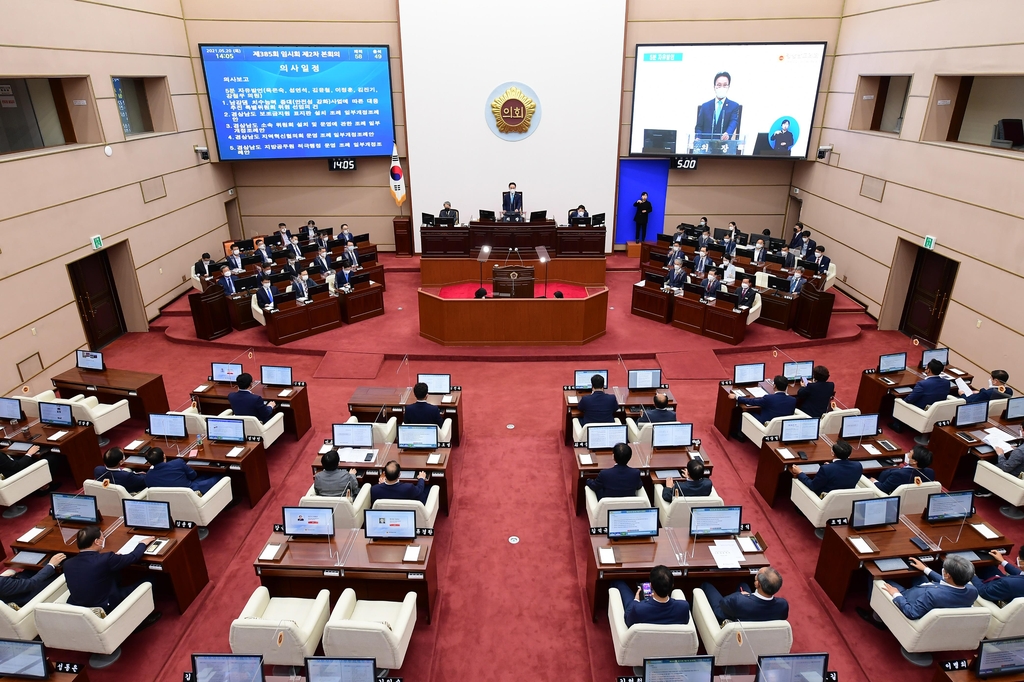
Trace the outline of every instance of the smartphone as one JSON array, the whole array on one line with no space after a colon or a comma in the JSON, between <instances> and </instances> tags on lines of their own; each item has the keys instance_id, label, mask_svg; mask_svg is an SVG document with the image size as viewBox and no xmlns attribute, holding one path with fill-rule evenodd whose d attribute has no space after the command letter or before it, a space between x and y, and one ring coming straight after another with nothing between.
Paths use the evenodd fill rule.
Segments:
<instances>
[{"instance_id":1,"label":"smartphone","mask_svg":"<svg viewBox=\"0 0 1024 682\"><path fill-rule=\"evenodd\" d=\"M651 582L644 582L641 587L644 598L650 597L652 595Z\"/></svg>"},{"instance_id":2,"label":"smartphone","mask_svg":"<svg viewBox=\"0 0 1024 682\"><path fill-rule=\"evenodd\" d=\"M929 550L929 546L922 540L919 537L915 536L911 538L910 537L910 541L921 550L925 551Z\"/></svg>"}]
</instances>

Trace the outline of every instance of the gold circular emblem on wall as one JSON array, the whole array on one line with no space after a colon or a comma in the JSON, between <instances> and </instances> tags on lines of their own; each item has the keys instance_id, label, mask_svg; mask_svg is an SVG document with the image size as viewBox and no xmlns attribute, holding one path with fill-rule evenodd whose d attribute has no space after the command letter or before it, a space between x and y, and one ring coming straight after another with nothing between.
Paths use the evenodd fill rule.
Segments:
<instances>
[{"instance_id":1,"label":"gold circular emblem on wall","mask_svg":"<svg viewBox=\"0 0 1024 682\"><path fill-rule=\"evenodd\" d=\"M518 87L511 86L491 102L491 109L496 125L500 133L524 133L529 130L536 108L536 103Z\"/></svg>"}]
</instances>

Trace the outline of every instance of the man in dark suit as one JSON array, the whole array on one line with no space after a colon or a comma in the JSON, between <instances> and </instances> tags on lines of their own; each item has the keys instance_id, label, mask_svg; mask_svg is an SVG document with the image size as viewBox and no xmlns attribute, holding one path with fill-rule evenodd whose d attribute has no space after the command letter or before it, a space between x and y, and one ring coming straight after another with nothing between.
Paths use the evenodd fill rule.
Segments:
<instances>
[{"instance_id":1,"label":"man in dark suit","mask_svg":"<svg viewBox=\"0 0 1024 682\"><path fill-rule=\"evenodd\" d=\"M998 369L992 371L990 375L989 386L974 393L966 397L962 391L958 391L960 396L965 398L966 404L974 404L1013 397L1013 389L1006 385L1009 378L1008 373L1004 370Z\"/></svg>"},{"instance_id":2,"label":"man in dark suit","mask_svg":"<svg viewBox=\"0 0 1024 682\"><path fill-rule=\"evenodd\" d=\"M828 381L831 373L825 366L815 366L812 371L812 381L806 384L799 389L796 396L798 408L810 416L819 419L831 409L831 401L835 394L835 383Z\"/></svg>"},{"instance_id":3,"label":"man in dark suit","mask_svg":"<svg viewBox=\"0 0 1024 682\"><path fill-rule=\"evenodd\" d=\"M91 608L100 607L109 615L140 583L123 587L118 582L120 571L142 559L144 552L154 538L140 539L139 544L129 553L122 555L111 552L103 552L106 542L98 526L88 526L79 530L76 539L79 555L68 558L63 565L64 573L69 593L67 604ZM160 618L160 611L155 611L144 621L143 626L150 625Z\"/></svg>"},{"instance_id":4,"label":"man in dark suit","mask_svg":"<svg viewBox=\"0 0 1024 682\"><path fill-rule=\"evenodd\" d=\"M883 584L883 589L894 597L893 602L907 619L918 620L932 610L938 608L970 608L979 596L978 590L972 583L975 573L973 564L963 556L948 554L943 563L941 575L929 568L915 557L909 557L908 562L917 570L922 571L923 576L915 579L913 587L906 588L890 582ZM856 613L866 620L878 620L872 612L858 607Z\"/></svg>"},{"instance_id":5,"label":"man in dark suit","mask_svg":"<svg viewBox=\"0 0 1024 682\"><path fill-rule=\"evenodd\" d=\"M627 628L638 623L664 625L684 625L690 622L690 605L684 600L678 600L671 597L674 581L671 570L663 565L657 565L650 571L651 596L642 595L642 588L637 588L634 594L626 581L616 580L612 584L620 593L624 609L624 620Z\"/></svg>"},{"instance_id":6,"label":"man in dark suit","mask_svg":"<svg viewBox=\"0 0 1024 682\"><path fill-rule=\"evenodd\" d=\"M916 383L911 393L902 400L907 403L915 406L922 410L926 409L932 404L949 397L950 381L939 376L944 370L944 365L940 360L932 359L927 366L928 377Z\"/></svg>"},{"instance_id":7,"label":"man in dark suit","mask_svg":"<svg viewBox=\"0 0 1024 682\"><path fill-rule=\"evenodd\" d=\"M797 222L793 228L793 235L789 244L791 249L796 249L800 248L802 241L802 235L804 228L802 222Z\"/></svg>"},{"instance_id":8,"label":"man in dark suit","mask_svg":"<svg viewBox=\"0 0 1024 682\"><path fill-rule=\"evenodd\" d=\"M425 504L429 493L425 482L426 478L426 472L422 471L418 473L415 484L400 481L401 467L397 461L391 460L386 464L377 484L371 487L371 505L379 499L393 499L418 500Z\"/></svg>"},{"instance_id":9,"label":"man in dark suit","mask_svg":"<svg viewBox=\"0 0 1024 682\"><path fill-rule=\"evenodd\" d=\"M329 243L331 240L331 235L325 230L323 231L318 231L315 241L315 243L319 249L329 249Z\"/></svg>"},{"instance_id":10,"label":"man in dark suit","mask_svg":"<svg viewBox=\"0 0 1024 682\"><path fill-rule=\"evenodd\" d=\"M358 254L354 242L346 242L345 248L341 256L341 262L345 265L351 268L359 268Z\"/></svg>"},{"instance_id":11,"label":"man in dark suit","mask_svg":"<svg viewBox=\"0 0 1024 682\"><path fill-rule=\"evenodd\" d=\"M639 418L638 423L657 423L674 422L678 419L675 410L669 409L669 400L667 394L657 393L654 397L654 409L645 409L641 417Z\"/></svg>"},{"instance_id":12,"label":"man in dark suit","mask_svg":"<svg viewBox=\"0 0 1024 682\"><path fill-rule=\"evenodd\" d=\"M710 479L706 477L706 471L702 460L692 459L688 462L683 474L683 478L673 483L673 477L666 478L662 494L664 501L671 502L674 496L693 497L705 497L710 495L713 489L713 485Z\"/></svg>"},{"instance_id":13,"label":"man in dark suit","mask_svg":"<svg viewBox=\"0 0 1024 682\"><path fill-rule=\"evenodd\" d=\"M699 253L695 255L694 262L694 273L705 273L712 266L712 262L707 253L707 246L703 246L699 248Z\"/></svg>"},{"instance_id":14,"label":"man in dark suit","mask_svg":"<svg viewBox=\"0 0 1024 682\"><path fill-rule=\"evenodd\" d=\"M334 285L336 289L340 289L351 283L351 266L344 263L342 268L335 271L335 280Z\"/></svg>"},{"instance_id":15,"label":"man in dark suit","mask_svg":"<svg viewBox=\"0 0 1024 682\"><path fill-rule=\"evenodd\" d=\"M750 257L753 264L763 265L765 262L766 254L765 243L763 239L758 239L752 252Z\"/></svg>"},{"instance_id":16,"label":"man in dark suit","mask_svg":"<svg viewBox=\"0 0 1024 682\"><path fill-rule=\"evenodd\" d=\"M771 146L777 151L786 151L791 149L794 142L794 137L792 133L789 129L790 125L790 121L787 118L780 123L781 129L775 132L771 137Z\"/></svg>"},{"instance_id":17,"label":"man in dark suit","mask_svg":"<svg viewBox=\"0 0 1024 682\"><path fill-rule=\"evenodd\" d=\"M590 216L586 209L584 205L581 204L575 209L570 213L570 219L575 218L586 218Z\"/></svg>"},{"instance_id":18,"label":"man in dark suit","mask_svg":"<svg viewBox=\"0 0 1024 682\"><path fill-rule=\"evenodd\" d=\"M987 566L977 569L977 574L971 581L979 593L980 597L994 603L1008 603L1019 597L1024 597L1024 575L1020 568L1024 554L1024 546L1022 546L1018 554L1015 565L1009 563L1003 554L996 550L992 550L988 553L997 561L998 566ZM1000 567L1004 570L1005 574L999 571Z\"/></svg>"},{"instance_id":19,"label":"man in dark suit","mask_svg":"<svg viewBox=\"0 0 1024 682\"><path fill-rule=\"evenodd\" d=\"M783 263L780 265L785 269L792 269L796 264L796 257L790 251L788 245L783 245L780 250L779 256L783 258Z\"/></svg>"},{"instance_id":20,"label":"man in dark suit","mask_svg":"<svg viewBox=\"0 0 1024 682\"><path fill-rule=\"evenodd\" d=\"M253 255L259 256L263 264L273 264L274 260L274 256L272 255L268 246L263 242L260 243L255 250Z\"/></svg>"},{"instance_id":21,"label":"man in dark suit","mask_svg":"<svg viewBox=\"0 0 1024 682\"><path fill-rule=\"evenodd\" d=\"M618 406L617 397L604 392L604 380L601 375L596 374L591 378L592 392L579 400L578 407L581 413L579 420L581 426L591 423L610 423L614 421Z\"/></svg>"},{"instance_id":22,"label":"man in dark suit","mask_svg":"<svg viewBox=\"0 0 1024 682\"><path fill-rule=\"evenodd\" d=\"M94 479L98 481L109 481L114 484L123 486L127 492L134 494L143 490L146 486L145 476L120 467L125 457L124 452L119 448L115 447L108 449L103 458L105 464L94 468Z\"/></svg>"},{"instance_id":23,"label":"man in dark suit","mask_svg":"<svg viewBox=\"0 0 1024 682\"><path fill-rule=\"evenodd\" d=\"M236 288L237 279L231 272L229 265L223 265L221 268L221 276L217 283L224 289L226 295L231 295L237 293L237 286Z\"/></svg>"},{"instance_id":24,"label":"man in dark suit","mask_svg":"<svg viewBox=\"0 0 1024 682\"><path fill-rule=\"evenodd\" d=\"M787 395L788 380L783 376L778 374L773 380L775 392L758 398L737 397L737 402L742 405L757 406L761 408L758 418L762 423L766 423L777 417L793 415L796 408L796 397Z\"/></svg>"},{"instance_id":25,"label":"man in dark suit","mask_svg":"<svg viewBox=\"0 0 1024 682\"><path fill-rule=\"evenodd\" d=\"M701 235L698 239L698 247L709 247L715 243L711 236L709 227L705 227Z\"/></svg>"},{"instance_id":26,"label":"man in dark suit","mask_svg":"<svg viewBox=\"0 0 1024 682\"><path fill-rule=\"evenodd\" d=\"M639 199L633 203L635 210L634 218L635 228L635 240L638 244L645 239L647 226L653 207L649 200L647 192L642 192Z\"/></svg>"},{"instance_id":27,"label":"man in dark suit","mask_svg":"<svg viewBox=\"0 0 1024 682\"><path fill-rule=\"evenodd\" d=\"M243 372L235 379L238 390L228 395L229 403L235 416L250 416L258 418L263 423L269 421L273 416L276 403L272 401L268 402L250 391L254 378L248 373Z\"/></svg>"},{"instance_id":28,"label":"man in dark suit","mask_svg":"<svg viewBox=\"0 0 1024 682\"><path fill-rule=\"evenodd\" d=\"M706 277L702 284L703 294L706 299L714 299L721 292L722 284L718 277L718 270L712 267L708 272Z\"/></svg>"},{"instance_id":29,"label":"man in dark suit","mask_svg":"<svg viewBox=\"0 0 1024 682\"><path fill-rule=\"evenodd\" d=\"M512 182L508 186L508 192L503 192L502 199L502 216L504 220L509 220L522 221L523 205L523 197L522 192L516 191L516 183Z\"/></svg>"},{"instance_id":30,"label":"man in dark suit","mask_svg":"<svg viewBox=\"0 0 1024 682\"><path fill-rule=\"evenodd\" d=\"M194 274L199 277L209 277L213 275L215 271L215 267L212 261L209 253L203 253L200 261L197 261L194 266Z\"/></svg>"},{"instance_id":31,"label":"man in dark suit","mask_svg":"<svg viewBox=\"0 0 1024 682\"><path fill-rule=\"evenodd\" d=\"M636 491L643 487L639 470L627 466L632 454L630 446L625 443L617 443L613 448L613 457L616 464L612 467L601 471L595 479L587 480L586 485L596 493L598 499L617 497L632 497L636 495Z\"/></svg>"},{"instance_id":32,"label":"man in dark suit","mask_svg":"<svg viewBox=\"0 0 1024 682\"><path fill-rule=\"evenodd\" d=\"M885 469L880 472L877 479L871 479L879 490L888 495L892 494L896 488L902 485L913 483L918 479L923 483L934 481L936 476L930 467L933 457L932 453L923 445L915 445L912 452L907 455L908 461L904 466Z\"/></svg>"},{"instance_id":33,"label":"man in dark suit","mask_svg":"<svg viewBox=\"0 0 1024 682\"><path fill-rule=\"evenodd\" d=\"M682 224L676 226L675 231L672 236L672 244L680 244L687 239L687 235L683 230Z\"/></svg>"},{"instance_id":34,"label":"man in dark suit","mask_svg":"<svg viewBox=\"0 0 1024 682\"><path fill-rule=\"evenodd\" d=\"M294 256L297 262L303 260L302 249L299 243L298 236L292 236L287 248L288 257Z\"/></svg>"},{"instance_id":35,"label":"man in dark suit","mask_svg":"<svg viewBox=\"0 0 1024 682\"><path fill-rule=\"evenodd\" d=\"M740 123L739 118L740 105L726 98L731 84L731 75L727 72L719 72L715 77L714 82L715 98L701 105L698 110L695 131L697 139L719 140L724 141L728 140L734 135L738 133Z\"/></svg>"},{"instance_id":36,"label":"man in dark suit","mask_svg":"<svg viewBox=\"0 0 1024 682\"><path fill-rule=\"evenodd\" d=\"M299 271L299 267L293 254L289 253L285 264L282 269L282 274L288 275L290 277L296 277Z\"/></svg>"},{"instance_id":37,"label":"man in dark suit","mask_svg":"<svg viewBox=\"0 0 1024 682\"><path fill-rule=\"evenodd\" d=\"M178 457L166 460L162 449L158 447L153 447L146 453L146 460L152 466L145 475L148 488L162 487L187 488L205 495L220 480L221 476L201 476L187 464L184 459Z\"/></svg>"},{"instance_id":38,"label":"man in dark suit","mask_svg":"<svg viewBox=\"0 0 1024 682\"><path fill-rule=\"evenodd\" d=\"M281 238L281 245L285 247L290 243L291 239L291 232L287 228L285 223L279 223L277 235Z\"/></svg>"},{"instance_id":39,"label":"man in dark suit","mask_svg":"<svg viewBox=\"0 0 1024 682\"><path fill-rule=\"evenodd\" d=\"M683 269L683 261L680 259L676 259L666 281L666 285L672 288L682 288L687 278L685 271Z\"/></svg>"},{"instance_id":40,"label":"man in dark suit","mask_svg":"<svg viewBox=\"0 0 1024 682\"><path fill-rule=\"evenodd\" d=\"M731 258L735 257L736 253L736 243L729 231L723 237L722 244L724 248L724 255L728 256Z\"/></svg>"},{"instance_id":41,"label":"man in dark suit","mask_svg":"<svg viewBox=\"0 0 1024 682\"><path fill-rule=\"evenodd\" d=\"M756 292L751 285L751 281L749 277L744 277L741 283L740 287L737 291L737 306L750 308L754 305Z\"/></svg>"},{"instance_id":42,"label":"man in dark suit","mask_svg":"<svg viewBox=\"0 0 1024 682\"><path fill-rule=\"evenodd\" d=\"M458 211L452 208L450 202L445 201L441 210L438 217L443 218L450 218L454 220L458 220Z\"/></svg>"},{"instance_id":43,"label":"man in dark suit","mask_svg":"<svg viewBox=\"0 0 1024 682\"><path fill-rule=\"evenodd\" d=\"M802 268L798 267L792 271L792 273L788 279L789 283L789 293L795 296L800 294L805 283Z\"/></svg>"},{"instance_id":44,"label":"man in dark suit","mask_svg":"<svg viewBox=\"0 0 1024 682\"><path fill-rule=\"evenodd\" d=\"M822 464L813 480L795 465L790 465L790 473L819 497L834 490L842 490L855 488L863 473L863 468L860 462L848 460L853 451L851 445L844 440L838 440L832 447L832 452L836 459L829 463Z\"/></svg>"},{"instance_id":45,"label":"man in dark suit","mask_svg":"<svg viewBox=\"0 0 1024 682\"><path fill-rule=\"evenodd\" d=\"M417 401L406 406L404 416L403 423L410 424L432 424L439 427L443 425L444 419L439 407L427 401L429 389L427 383L419 382L414 385L413 392Z\"/></svg>"},{"instance_id":46,"label":"man in dark suit","mask_svg":"<svg viewBox=\"0 0 1024 682\"><path fill-rule=\"evenodd\" d=\"M258 305L262 307L272 306L274 302L274 296L280 295L280 291L273 285L269 276L264 276L261 281L261 285L256 292Z\"/></svg>"},{"instance_id":47,"label":"man in dark suit","mask_svg":"<svg viewBox=\"0 0 1024 682\"><path fill-rule=\"evenodd\" d=\"M723 597L716 587L707 582L700 587L707 597L713 611L720 623L726 620L746 622L759 622L788 619L788 602L783 598L775 596L781 588L783 580L778 571L771 567L764 567L759 570L754 579L754 588L752 592L748 585L741 585L736 592Z\"/></svg>"},{"instance_id":48,"label":"man in dark suit","mask_svg":"<svg viewBox=\"0 0 1024 682\"><path fill-rule=\"evenodd\" d=\"M810 238L810 231L805 230L801 235L801 243L796 247L799 251L799 255L801 259L808 259L812 257L816 250L816 242Z\"/></svg>"},{"instance_id":49,"label":"man in dark suit","mask_svg":"<svg viewBox=\"0 0 1024 682\"><path fill-rule=\"evenodd\" d=\"M226 262L232 271L240 271L244 269L241 258L242 258L240 249L236 245L232 247L231 254L227 256Z\"/></svg>"},{"instance_id":50,"label":"man in dark suit","mask_svg":"<svg viewBox=\"0 0 1024 682\"><path fill-rule=\"evenodd\" d=\"M309 277L307 268L301 269L298 277L292 279L292 290L296 293L296 299L304 299L308 298L309 292Z\"/></svg>"},{"instance_id":51,"label":"man in dark suit","mask_svg":"<svg viewBox=\"0 0 1024 682\"><path fill-rule=\"evenodd\" d=\"M4 571L0 576L0 602L7 604L13 603L22 608L56 578L56 569L66 558L66 554L56 552L40 570L16 572L12 570Z\"/></svg>"},{"instance_id":52,"label":"man in dark suit","mask_svg":"<svg viewBox=\"0 0 1024 682\"><path fill-rule=\"evenodd\" d=\"M41 449L38 445L33 445L22 455L18 457L12 457L6 452L0 452L0 477L9 478L35 464L40 459L47 461L52 479L56 478L55 474L58 469L60 456L47 452L40 455ZM45 490L55 490L59 487L54 479Z\"/></svg>"},{"instance_id":53,"label":"man in dark suit","mask_svg":"<svg viewBox=\"0 0 1024 682\"><path fill-rule=\"evenodd\" d=\"M827 273L831 261L829 257L824 255L825 253L825 247L821 245L817 245L815 248L814 262L817 267L817 271L823 273Z\"/></svg>"},{"instance_id":54,"label":"man in dark suit","mask_svg":"<svg viewBox=\"0 0 1024 682\"><path fill-rule=\"evenodd\" d=\"M317 257L313 261L312 265L320 268L325 275L333 270L331 258L326 248L319 248Z\"/></svg>"}]
</instances>

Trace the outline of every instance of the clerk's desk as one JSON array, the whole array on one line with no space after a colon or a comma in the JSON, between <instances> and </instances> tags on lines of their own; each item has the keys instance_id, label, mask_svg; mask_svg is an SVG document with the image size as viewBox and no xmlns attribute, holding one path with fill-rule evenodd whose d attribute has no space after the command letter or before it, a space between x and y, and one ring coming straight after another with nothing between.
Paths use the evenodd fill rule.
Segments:
<instances>
[{"instance_id":1,"label":"clerk's desk","mask_svg":"<svg viewBox=\"0 0 1024 682\"><path fill-rule=\"evenodd\" d=\"M189 529L173 528L169 531L131 531L122 522L121 517L104 517L99 524L106 538L106 550L117 552L133 535L148 535L160 538L169 538L173 541L157 555L146 555L137 563L122 570L129 575L125 582L132 582L144 579L152 579L157 586L165 581L169 582L180 612L184 613L209 581L205 561L196 526ZM80 551L77 547L75 536L83 524L63 524L63 530L70 535L69 541L65 542L61 529L53 518L47 515L34 526L48 530L30 542L14 541L11 546L13 552L25 551L40 552L47 555L46 559L58 552L71 556L77 555Z\"/></svg>"},{"instance_id":2,"label":"clerk's desk","mask_svg":"<svg viewBox=\"0 0 1024 682\"><path fill-rule=\"evenodd\" d=\"M910 394L898 395L895 390L913 386L927 376L923 369L907 367L906 371L880 374L874 368L866 369L862 373L855 404L862 414L877 413L885 417L891 416L893 403L896 397L905 397ZM955 378L961 378L970 386L974 376L948 364L944 372L949 376ZM951 382L950 394L956 395L955 385ZM886 383L883 379L893 381L891 385Z\"/></svg>"},{"instance_id":3,"label":"clerk's desk","mask_svg":"<svg viewBox=\"0 0 1024 682\"><path fill-rule=\"evenodd\" d=\"M973 563L976 567L996 564L988 556L989 550L998 549L1009 556L1013 544L999 530L976 515L963 524L959 521L930 524L925 522L923 513L910 516L901 515L900 521L888 530L877 529L856 531L849 526L827 526L815 570L815 579L838 610L842 610L847 593L852 589L867 591L868 584L854 585L854 577L863 577L865 569L870 580L876 579L906 581L922 574L914 569L902 571L880 571L874 563L874 559L901 558L930 556L936 559L923 562L937 571L947 552L972 550L984 559ZM941 538L941 549L921 550L910 541L916 534L907 523L917 527L935 547ZM860 537L879 551L861 555L848 540L852 537ZM971 527L971 523L983 523L999 536L990 540Z\"/></svg>"},{"instance_id":4,"label":"clerk's desk","mask_svg":"<svg viewBox=\"0 0 1024 682\"><path fill-rule=\"evenodd\" d=\"M981 434L970 435L974 432L996 428L1019 439L1022 434L1021 429L1024 419L1006 420L1000 414L991 417L984 423L958 429L948 421L938 422L931 433L928 447L933 453L932 467L938 480L946 487L951 486L963 458L972 455L969 477L973 480L975 458L992 461L996 458L994 450L985 454L979 453L976 449L985 445L980 439ZM969 442L961 438L957 433L964 433L972 437Z\"/></svg>"},{"instance_id":5,"label":"clerk's desk","mask_svg":"<svg viewBox=\"0 0 1024 682\"><path fill-rule=\"evenodd\" d=\"M161 448L167 459L181 457L192 468L202 475L227 475L231 478L233 499L238 499L243 495L249 499L250 507L254 507L271 487L265 452L262 442L258 440L235 444L212 442L204 437L202 444L197 444L195 436L190 436L182 439L155 437L140 432L135 438L143 442L136 449L127 449L133 440L126 441L126 446L122 448L127 456L143 456L141 451L148 446ZM150 464L126 462L124 466L142 474L149 470ZM227 455L237 446L243 448L243 452L234 458ZM196 456L190 456L193 449Z\"/></svg>"},{"instance_id":6,"label":"clerk's desk","mask_svg":"<svg viewBox=\"0 0 1024 682\"><path fill-rule=\"evenodd\" d=\"M86 426L57 427L44 424L35 418L24 418L14 423L5 422L2 427L8 435L0 440L0 447L6 448L11 442L28 443L39 446L41 450L61 455L66 461L77 489L84 480L92 478L94 469L102 464L102 457L97 437L91 423L83 422ZM58 440L47 440L62 431L67 433Z\"/></svg>"},{"instance_id":7,"label":"clerk's desk","mask_svg":"<svg viewBox=\"0 0 1024 682\"><path fill-rule=\"evenodd\" d=\"M691 460L699 456L704 462L706 475L710 477L714 466L701 446L700 441L696 440L691 448L653 448L650 442L635 442L629 444L632 450L629 466L640 471L642 484L650 500L654 499L654 483L664 484L666 479L658 475L659 471L675 470L673 477L676 481L682 478L682 471ZM615 463L611 450L589 450L584 444L574 448L574 459L578 473L573 482L573 494L577 516L583 513L586 507L585 498L586 481L596 478L600 471L613 467ZM583 458L589 454L593 464L583 464Z\"/></svg>"},{"instance_id":8,"label":"clerk's desk","mask_svg":"<svg viewBox=\"0 0 1024 682\"><path fill-rule=\"evenodd\" d=\"M712 299L705 302L700 295L687 291L675 294L671 322L672 326L700 335L734 345L739 344L744 340L747 326L748 308L735 308L734 303L719 299Z\"/></svg>"},{"instance_id":9,"label":"clerk's desk","mask_svg":"<svg viewBox=\"0 0 1024 682\"><path fill-rule=\"evenodd\" d=\"M366 539L363 529L338 529L332 538L292 539L282 533L273 532L265 545L280 545L276 558L271 560L255 559L254 569L262 584L276 597L314 598L322 588L330 590L331 602L335 603L346 588L353 588L360 599L401 601L408 591L417 593L417 606L429 624L437 590L437 567L432 545L433 537L423 536L411 541L372 541ZM419 561L404 563L403 558L408 545L421 545Z\"/></svg>"},{"instance_id":10,"label":"clerk's desk","mask_svg":"<svg viewBox=\"0 0 1024 682\"><path fill-rule=\"evenodd\" d=\"M615 416L625 425L625 419L630 416L640 426L639 420L643 415L644 408L653 409L655 394L660 393L667 396L669 409L676 410L676 402L672 393L666 384L657 389L630 390L625 387L611 387L602 390L616 397L619 406ZM582 389L578 390L567 386L563 386L563 419L564 441L567 446L573 446L573 419L578 417L582 414L578 407L579 400L591 393L592 389Z\"/></svg>"},{"instance_id":11,"label":"clerk's desk","mask_svg":"<svg viewBox=\"0 0 1024 682\"><path fill-rule=\"evenodd\" d=\"M709 550L716 543L711 539L693 540L687 528L672 528L660 527L658 536L652 540L611 540L605 535L590 535L590 550L587 554L587 591L593 621L597 622L600 612L607 609L608 590L614 580L648 581L653 566L663 565L669 568L675 578L675 586L680 589L698 587L705 581L714 583L722 592L733 591L742 582L751 583L758 569L770 565L764 554L766 546L760 536L755 536L763 552L745 554L739 569L719 569ZM610 546L614 549L616 564L600 564L599 549ZM744 531L741 536L752 535Z\"/></svg>"},{"instance_id":12,"label":"clerk's desk","mask_svg":"<svg viewBox=\"0 0 1024 682\"><path fill-rule=\"evenodd\" d=\"M272 309L264 312L268 340L275 345L280 345L328 331L342 326L341 309L337 297L326 291L310 296L305 302L293 300L276 303Z\"/></svg>"},{"instance_id":13,"label":"clerk's desk","mask_svg":"<svg viewBox=\"0 0 1024 682\"><path fill-rule=\"evenodd\" d=\"M167 396L161 374L116 369L94 370L87 370L72 368L51 378L52 385L62 398L69 399L76 395L96 396L100 403L112 404L124 399L128 400L131 416L140 419L146 419L149 413L164 413L169 409Z\"/></svg>"},{"instance_id":14,"label":"clerk's desk","mask_svg":"<svg viewBox=\"0 0 1024 682\"><path fill-rule=\"evenodd\" d=\"M285 430L295 435L296 439L300 439L310 428L311 420L307 387L303 381L290 387L267 386L258 382L248 390L267 401L277 402L277 409L284 413ZM233 383L215 382L210 378L201 385L205 387L204 391L192 390L191 399L196 402L199 412L204 415L215 416L230 408L229 395L238 389ZM287 390L292 392L286 395L280 395Z\"/></svg>"},{"instance_id":15,"label":"clerk's desk","mask_svg":"<svg viewBox=\"0 0 1024 682\"><path fill-rule=\"evenodd\" d=\"M832 446L838 439L838 433L820 436L816 441L786 444L776 440L765 439L761 448L755 479L755 487L765 501L773 508L779 497L788 498L793 478L787 468L792 465L821 464L834 460ZM878 443L887 439L882 435L848 441L854 450L849 459L859 461L865 466L864 476L875 479L882 469L896 467L903 462L905 450L896 443L888 441L897 448L891 452ZM867 444L875 447L881 454L872 454L863 447ZM799 458L798 451L804 452L808 456L806 461ZM788 450L792 457L786 458L779 450ZM869 461L879 466L868 467Z\"/></svg>"},{"instance_id":16,"label":"clerk's desk","mask_svg":"<svg viewBox=\"0 0 1024 682\"><path fill-rule=\"evenodd\" d=\"M394 415L398 424L404 423L404 407L417 401L410 387L365 386L356 388L348 402L348 409L351 415L357 417L359 422L386 422ZM460 445L463 433L463 401L461 388L454 388L449 395L427 395L427 401L439 407L442 418L452 418L452 446Z\"/></svg>"},{"instance_id":17,"label":"clerk's desk","mask_svg":"<svg viewBox=\"0 0 1024 682\"><path fill-rule=\"evenodd\" d=\"M742 405L730 394L738 388L743 392L741 397L754 398L747 390L752 387L760 388L769 394L775 391L773 381L767 380L756 383L735 384L730 380L720 381L717 395L714 425L727 439L731 434L739 431L741 416L744 411L750 411L753 415L757 415L760 408ZM802 385L800 381L789 382L787 393L795 396Z\"/></svg>"}]
</instances>

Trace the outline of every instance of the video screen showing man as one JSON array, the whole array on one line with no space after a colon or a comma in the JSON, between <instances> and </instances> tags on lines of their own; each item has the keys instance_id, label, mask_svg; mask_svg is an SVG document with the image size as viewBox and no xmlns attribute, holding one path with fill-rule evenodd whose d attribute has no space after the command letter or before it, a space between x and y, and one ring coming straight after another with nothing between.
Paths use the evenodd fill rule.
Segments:
<instances>
[{"instance_id":1,"label":"video screen showing man","mask_svg":"<svg viewBox=\"0 0 1024 682\"><path fill-rule=\"evenodd\" d=\"M784 119L780 125L780 129L773 134L770 141L773 148L777 151L787 151L791 149L795 140L789 129L791 125L789 119Z\"/></svg>"},{"instance_id":2,"label":"video screen showing man","mask_svg":"<svg viewBox=\"0 0 1024 682\"><path fill-rule=\"evenodd\" d=\"M716 74L714 80L714 91L715 95L713 99L700 105L697 116L695 131L697 139L727 141L739 135L741 105L727 98L733 77L727 72L723 71Z\"/></svg>"}]
</instances>

